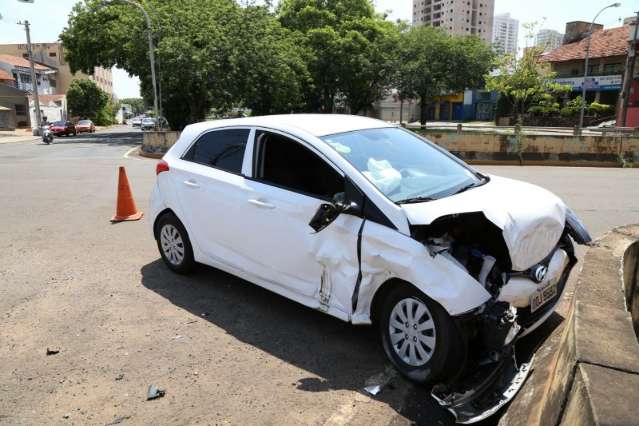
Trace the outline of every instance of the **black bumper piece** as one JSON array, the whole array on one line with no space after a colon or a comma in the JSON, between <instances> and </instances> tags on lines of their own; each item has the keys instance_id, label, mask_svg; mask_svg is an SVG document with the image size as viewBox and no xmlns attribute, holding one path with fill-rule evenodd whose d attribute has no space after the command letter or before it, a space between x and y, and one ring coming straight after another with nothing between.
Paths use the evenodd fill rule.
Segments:
<instances>
[{"instance_id":1,"label":"black bumper piece","mask_svg":"<svg viewBox=\"0 0 639 426\"><path fill-rule=\"evenodd\" d=\"M454 416L458 424L469 424L481 421L493 415L506 404L513 399L523 385L531 370L534 356L524 363L518 364L514 354L514 348L512 346L510 356L503 358L498 364L490 364L480 368L461 382L456 384L454 389L447 389L442 384L433 388L431 395L440 405L450 411Z\"/></svg>"}]
</instances>

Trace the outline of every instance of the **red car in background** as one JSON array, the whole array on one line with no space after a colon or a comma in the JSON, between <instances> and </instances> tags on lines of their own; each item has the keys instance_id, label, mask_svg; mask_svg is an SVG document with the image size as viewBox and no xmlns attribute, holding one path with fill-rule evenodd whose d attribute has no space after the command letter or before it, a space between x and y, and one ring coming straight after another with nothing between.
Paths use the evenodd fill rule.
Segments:
<instances>
[{"instance_id":1,"label":"red car in background","mask_svg":"<svg viewBox=\"0 0 639 426\"><path fill-rule=\"evenodd\" d=\"M76 128L71 121L56 121L51 124L49 128L55 136L60 136L64 135L67 136L71 135L76 136L77 132Z\"/></svg>"},{"instance_id":2,"label":"red car in background","mask_svg":"<svg viewBox=\"0 0 639 426\"><path fill-rule=\"evenodd\" d=\"M95 131L95 127L94 123L90 120L80 120L76 125L75 127L77 131L77 133L84 133L82 132L94 133Z\"/></svg>"}]
</instances>

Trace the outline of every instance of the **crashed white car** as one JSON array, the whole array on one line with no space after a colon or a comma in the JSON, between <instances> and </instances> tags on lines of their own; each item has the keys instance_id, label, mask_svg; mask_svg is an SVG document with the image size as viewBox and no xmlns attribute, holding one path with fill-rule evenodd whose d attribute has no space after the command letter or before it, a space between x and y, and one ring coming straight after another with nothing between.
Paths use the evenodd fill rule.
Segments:
<instances>
[{"instance_id":1,"label":"crashed white car","mask_svg":"<svg viewBox=\"0 0 639 426\"><path fill-rule=\"evenodd\" d=\"M516 393L526 369L512 360L514 342L540 325L554 310L575 260L572 242L587 243L591 240L582 224L558 197L534 185L500 177L482 175L439 147L405 129L381 121L357 116L308 114L254 117L198 123L186 127L178 140L157 165L157 181L151 199L151 217L159 251L167 266L177 273L189 272L196 261L224 270L305 305L354 324L377 324L386 356L405 377L417 382L439 383L432 395L462 422L473 422L495 411ZM491 389L489 398L480 390Z\"/></svg>"}]
</instances>

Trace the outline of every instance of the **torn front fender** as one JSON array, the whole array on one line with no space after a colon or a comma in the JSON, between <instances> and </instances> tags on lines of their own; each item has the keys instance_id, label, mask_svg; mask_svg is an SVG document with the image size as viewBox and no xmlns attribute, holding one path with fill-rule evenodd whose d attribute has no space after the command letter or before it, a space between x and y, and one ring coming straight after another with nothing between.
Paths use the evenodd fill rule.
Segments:
<instances>
[{"instance_id":1,"label":"torn front fender","mask_svg":"<svg viewBox=\"0 0 639 426\"><path fill-rule=\"evenodd\" d=\"M444 308L452 316L468 312L484 304L491 296L478 281L469 275L465 269L450 257L445 255L431 255L423 244L397 231L371 221L367 221L362 231L361 262L362 279L360 284L357 307L352 316L352 323L370 323L371 306L373 298L380 286L393 278L405 281L413 285Z\"/></svg>"}]
</instances>

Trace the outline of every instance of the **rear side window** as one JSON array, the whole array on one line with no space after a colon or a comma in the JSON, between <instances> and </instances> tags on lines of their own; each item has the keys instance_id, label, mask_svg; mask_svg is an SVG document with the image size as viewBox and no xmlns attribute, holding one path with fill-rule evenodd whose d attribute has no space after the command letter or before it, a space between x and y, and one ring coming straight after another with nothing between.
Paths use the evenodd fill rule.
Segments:
<instances>
[{"instance_id":1,"label":"rear side window","mask_svg":"<svg viewBox=\"0 0 639 426\"><path fill-rule=\"evenodd\" d=\"M248 129L228 129L224 130L212 131L201 136L191 147L183 157L184 160L190 161L204 165L213 167L237 174L241 173L244 154L250 130Z\"/></svg>"}]
</instances>

